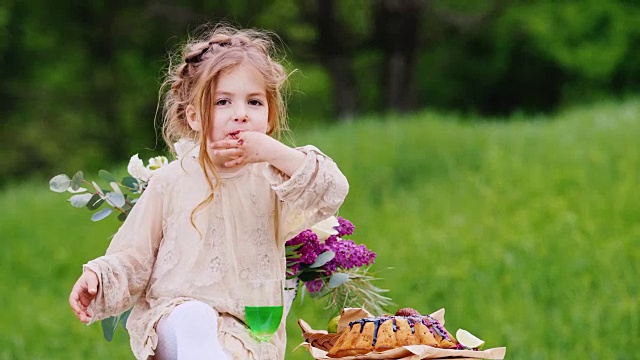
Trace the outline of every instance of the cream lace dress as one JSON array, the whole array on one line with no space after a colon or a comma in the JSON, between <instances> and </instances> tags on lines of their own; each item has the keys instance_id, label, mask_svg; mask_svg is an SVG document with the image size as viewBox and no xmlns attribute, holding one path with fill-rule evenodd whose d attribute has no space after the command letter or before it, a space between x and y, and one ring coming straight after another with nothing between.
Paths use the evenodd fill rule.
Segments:
<instances>
[{"instance_id":1,"label":"cream lace dress","mask_svg":"<svg viewBox=\"0 0 640 360\"><path fill-rule=\"evenodd\" d=\"M237 359L284 359L286 342L284 318L276 334L269 343L260 344L252 338L245 324L244 306L250 296L259 296L247 291L248 280L285 278L284 242L299 232L334 214L345 199L348 189L347 181L334 162L312 145L298 148L306 154L305 162L290 178L266 163L249 164L234 173L222 175L221 185L214 194L214 201L194 216L195 229L191 222L191 212L211 192L194 152L156 171L147 188L113 239L105 255L84 265L98 274L100 284L97 297L90 307L92 322L121 313L133 306L127 325L132 349L137 359L153 358L158 339L154 326L178 304L194 299L207 303L219 313L219 341Z\"/></svg>"}]
</instances>

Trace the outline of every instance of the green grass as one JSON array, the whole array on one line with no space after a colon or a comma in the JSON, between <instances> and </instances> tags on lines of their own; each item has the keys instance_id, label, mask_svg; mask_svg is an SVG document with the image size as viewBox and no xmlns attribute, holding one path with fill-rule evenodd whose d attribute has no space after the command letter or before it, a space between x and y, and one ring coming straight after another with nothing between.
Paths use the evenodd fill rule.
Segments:
<instances>
[{"instance_id":1,"label":"green grass","mask_svg":"<svg viewBox=\"0 0 640 360\"><path fill-rule=\"evenodd\" d=\"M350 181L351 191L339 214L352 220L357 227L352 239L366 244L379 254L374 269L383 279L380 283L400 307L413 307L425 313L446 307L447 326L452 333L461 326L484 339L489 347L506 346L508 359L637 359L640 320L638 302L640 245L640 99L571 109L553 117L515 118L510 121L468 121L459 116L426 112L403 118L363 118L354 123L296 133L297 143L313 143L335 159ZM0 359L131 359L127 337L121 332L111 344L103 341L99 324L87 327L76 321L67 304L68 293L84 262L103 253L117 222L90 223L89 212L70 208L61 195L48 192L46 182L30 182L5 189L1 194L0 232L3 238L0 266ZM295 320L301 317L319 329L330 319L322 304L307 297L302 304L297 300L288 320L289 345L287 359L310 359L303 349L293 350L302 340Z\"/></svg>"}]
</instances>

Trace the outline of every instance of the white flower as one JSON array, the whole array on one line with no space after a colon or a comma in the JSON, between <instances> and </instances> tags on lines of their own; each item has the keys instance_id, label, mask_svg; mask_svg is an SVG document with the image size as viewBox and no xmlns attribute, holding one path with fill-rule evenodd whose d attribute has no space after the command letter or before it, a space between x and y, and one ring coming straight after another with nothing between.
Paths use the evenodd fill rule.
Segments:
<instances>
[{"instance_id":1,"label":"white flower","mask_svg":"<svg viewBox=\"0 0 640 360\"><path fill-rule=\"evenodd\" d=\"M154 171L158 169L163 166L168 164L168 160L166 157L162 156L157 156L149 159L149 164L146 168L151 171Z\"/></svg>"},{"instance_id":2,"label":"white flower","mask_svg":"<svg viewBox=\"0 0 640 360\"><path fill-rule=\"evenodd\" d=\"M339 234L335 227L339 225L338 219L334 216L332 216L312 226L311 230L318 236L318 240L322 243L331 236Z\"/></svg>"},{"instance_id":3,"label":"white flower","mask_svg":"<svg viewBox=\"0 0 640 360\"><path fill-rule=\"evenodd\" d=\"M174 143L174 150L175 148L177 158L180 159L192 152L198 148L197 144L190 140L185 138L181 138L178 142Z\"/></svg>"},{"instance_id":4,"label":"white flower","mask_svg":"<svg viewBox=\"0 0 640 360\"><path fill-rule=\"evenodd\" d=\"M151 170L147 169L144 165L143 161L138 157L138 154L134 154L131 158L127 167L128 173L133 177L139 180L144 182L148 182L151 176Z\"/></svg>"}]
</instances>

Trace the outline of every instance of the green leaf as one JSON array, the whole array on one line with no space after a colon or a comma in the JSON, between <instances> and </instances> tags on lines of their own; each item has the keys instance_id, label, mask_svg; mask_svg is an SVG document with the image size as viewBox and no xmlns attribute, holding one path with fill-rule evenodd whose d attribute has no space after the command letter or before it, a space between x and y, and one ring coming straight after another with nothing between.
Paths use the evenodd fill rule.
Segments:
<instances>
[{"instance_id":1,"label":"green leaf","mask_svg":"<svg viewBox=\"0 0 640 360\"><path fill-rule=\"evenodd\" d=\"M307 291L301 291L300 294L300 302L303 303L305 295L306 292L307 294Z\"/></svg>"},{"instance_id":2,"label":"green leaf","mask_svg":"<svg viewBox=\"0 0 640 360\"><path fill-rule=\"evenodd\" d=\"M93 197L93 194L89 193L85 193L87 194L80 194L74 195L68 200L71 204L73 207L80 208L85 207Z\"/></svg>"},{"instance_id":3,"label":"green leaf","mask_svg":"<svg viewBox=\"0 0 640 360\"><path fill-rule=\"evenodd\" d=\"M139 185L138 180L130 176L129 176L122 178L122 185L130 189L132 189L134 190L139 188Z\"/></svg>"},{"instance_id":4,"label":"green leaf","mask_svg":"<svg viewBox=\"0 0 640 360\"><path fill-rule=\"evenodd\" d=\"M301 256L297 251L293 250L285 249L285 253L287 260L294 259L300 259L301 257Z\"/></svg>"},{"instance_id":5,"label":"green leaf","mask_svg":"<svg viewBox=\"0 0 640 360\"><path fill-rule=\"evenodd\" d=\"M122 194L120 187L117 182L110 182L110 185L113 191L117 193Z\"/></svg>"},{"instance_id":6,"label":"green leaf","mask_svg":"<svg viewBox=\"0 0 640 360\"><path fill-rule=\"evenodd\" d=\"M124 222L126 219L128 215L128 213L122 213L122 212L118 215L117 219L120 221Z\"/></svg>"},{"instance_id":7,"label":"green leaf","mask_svg":"<svg viewBox=\"0 0 640 360\"><path fill-rule=\"evenodd\" d=\"M110 208L106 208L97 212L92 215L91 220L95 222L99 221L105 218L111 214L113 210Z\"/></svg>"},{"instance_id":8,"label":"green leaf","mask_svg":"<svg viewBox=\"0 0 640 360\"><path fill-rule=\"evenodd\" d=\"M113 338L116 329L119 321L119 316L112 316L101 321L101 325L103 333L104 338L108 341L110 342Z\"/></svg>"},{"instance_id":9,"label":"green leaf","mask_svg":"<svg viewBox=\"0 0 640 360\"><path fill-rule=\"evenodd\" d=\"M108 192L105 200L111 205L118 208L122 207L125 203L125 201L124 197L122 193L112 192Z\"/></svg>"},{"instance_id":10,"label":"green leaf","mask_svg":"<svg viewBox=\"0 0 640 360\"><path fill-rule=\"evenodd\" d=\"M134 206L128 203L124 203L126 204L122 206L121 209L128 213L133 207ZM125 202L126 200L126 194L125 196Z\"/></svg>"},{"instance_id":11,"label":"green leaf","mask_svg":"<svg viewBox=\"0 0 640 360\"><path fill-rule=\"evenodd\" d=\"M305 244L301 243L300 244L292 245L287 245L285 248L286 253L289 254L293 254L300 248Z\"/></svg>"},{"instance_id":12,"label":"green leaf","mask_svg":"<svg viewBox=\"0 0 640 360\"><path fill-rule=\"evenodd\" d=\"M71 184L71 179L65 174L61 174L52 178L49 183L50 187L50 190L60 193L67 191L67 190Z\"/></svg>"},{"instance_id":13,"label":"green leaf","mask_svg":"<svg viewBox=\"0 0 640 360\"><path fill-rule=\"evenodd\" d=\"M104 201L99 194L94 194L86 205L89 210L97 210L104 202Z\"/></svg>"},{"instance_id":14,"label":"green leaf","mask_svg":"<svg viewBox=\"0 0 640 360\"><path fill-rule=\"evenodd\" d=\"M287 263L287 267L290 267L294 265L299 264L301 263L300 259L294 259L287 257L286 262Z\"/></svg>"},{"instance_id":15,"label":"green leaf","mask_svg":"<svg viewBox=\"0 0 640 360\"><path fill-rule=\"evenodd\" d=\"M72 190L78 190L82 184L83 180L83 173L82 171L78 171L73 177L70 185Z\"/></svg>"},{"instance_id":16,"label":"green leaf","mask_svg":"<svg viewBox=\"0 0 640 360\"><path fill-rule=\"evenodd\" d=\"M320 267L324 265L335 257L335 253L332 251L328 250L318 255L318 256L313 264L308 267L312 268L316 268Z\"/></svg>"},{"instance_id":17,"label":"green leaf","mask_svg":"<svg viewBox=\"0 0 640 360\"><path fill-rule=\"evenodd\" d=\"M126 324L131 311L130 309L120 314L107 318L101 321L101 325L103 333L104 338L108 341L112 341L114 335L119 323L123 325L121 326L126 330Z\"/></svg>"},{"instance_id":18,"label":"green leaf","mask_svg":"<svg viewBox=\"0 0 640 360\"><path fill-rule=\"evenodd\" d=\"M100 187L95 181L93 181L91 182L93 187L96 192L96 193L103 194L104 192Z\"/></svg>"},{"instance_id":19,"label":"green leaf","mask_svg":"<svg viewBox=\"0 0 640 360\"><path fill-rule=\"evenodd\" d=\"M290 275L286 276L287 281L288 280L298 278L298 277L297 273L296 275Z\"/></svg>"},{"instance_id":20,"label":"green leaf","mask_svg":"<svg viewBox=\"0 0 640 360\"><path fill-rule=\"evenodd\" d=\"M120 315L120 319L123 329L127 330L126 329L126 324L128 320L128 319L131 312L131 308Z\"/></svg>"},{"instance_id":21,"label":"green leaf","mask_svg":"<svg viewBox=\"0 0 640 360\"><path fill-rule=\"evenodd\" d=\"M117 182L116 178L110 173L108 171L104 170L99 170L99 176L103 179L110 183L113 182Z\"/></svg>"},{"instance_id":22,"label":"green leaf","mask_svg":"<svg viewBox=\"0 0 640 360\"><path fill-rule=\"evenodd\" d=\"M328 283L328 287L332 289L337 287L341 285L348 280L349 280L349 275L345 273L334 273L331 277Z\"/></svg>"}]
</instances>

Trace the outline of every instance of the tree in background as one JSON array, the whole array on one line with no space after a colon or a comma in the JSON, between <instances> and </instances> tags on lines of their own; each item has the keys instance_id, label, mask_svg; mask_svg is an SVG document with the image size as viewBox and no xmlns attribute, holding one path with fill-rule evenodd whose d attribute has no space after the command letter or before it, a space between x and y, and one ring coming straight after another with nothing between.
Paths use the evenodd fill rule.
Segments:
<instances>
[{"instance_id":1,"label":"tree in background","mask_svg":"<svg viewBox=\"0 0 640 360\"><path fill-rule=\"evenodd\" d=\"M409 0L405 1L381 0L375 3L374 17L375 27L372 41L369 43L383 54L382 68L380 72L382 76L381 87L384 92L384 108L394 111L404 112L415 109L417 104L416 93L416 82L415 71L418 59L417 57L420 44L421 30L425 17L424 13L428 0Z\"/></svg>"},{"instance_id":2,"label":"tree in background","mask_svg":"<svg viewBox=\"0 0 640 360\"><path fill-rule=\"evenodd\" d=\"M183 40L179 36L207 21L226 20L234 26L267 28L281 36L292 69L297 68L302 77L295 79L300 90L292 92L290 106L295 117L307 122L352 119L358 114L380 112L406 112L426 107L478 112L486 114L508 114L514 111L546 112L572 102L589 101L604 96L618 96L640 91L640 4L623 0L579 0L559 2L514 0L237 0L179 1L175 0L133 1L125 3L48 1L36 0L0 2L0 97L2 182L39 172L45 176L81 167L90 171L148 148L156 155L160 150L154 128L161 74L167 51Z\"/></svg>"},{"instance_id":3,"label":"tree in background","mask_svg":"<svg viewBox=\"0 0 640 360\"><path fill-rule=\"evenodd\" d=\"M353 35L339 18L337 9L338 3L334 0L316 0L304 2L308 6L303 6L303 13L306 19L316 29L316 36L311 46L315 55L326 69L331 79L334 113L340 119L352 119L358 113L358 93L356 85L356 76L353 67L354 50L358 47Z\"/></svg>"}]
</instances>

